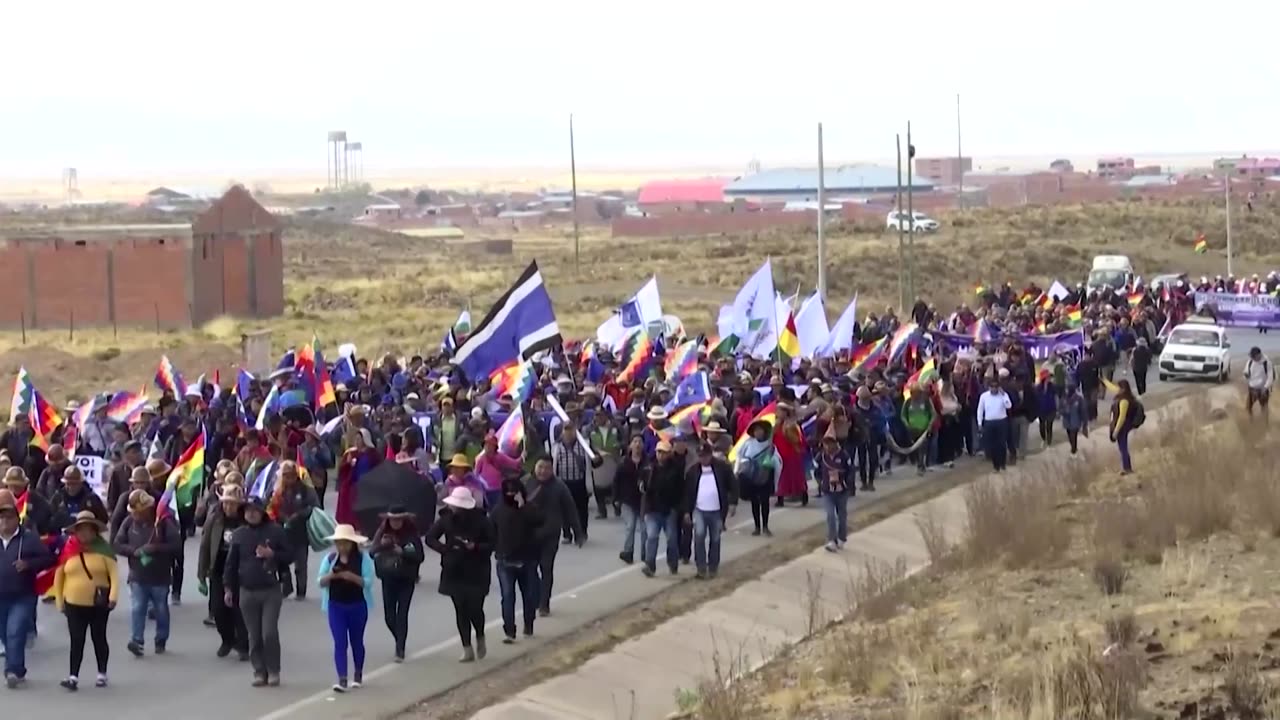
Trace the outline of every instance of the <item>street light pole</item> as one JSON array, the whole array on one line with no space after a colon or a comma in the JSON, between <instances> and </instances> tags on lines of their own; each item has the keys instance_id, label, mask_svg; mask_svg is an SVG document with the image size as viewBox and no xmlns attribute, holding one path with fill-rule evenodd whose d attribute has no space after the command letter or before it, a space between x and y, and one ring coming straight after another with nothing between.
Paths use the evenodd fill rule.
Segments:
<instances>
[{"instance_id":1,"label":"street light pole","mask_svg":"<svg viewBox=\"0 0 1280 720\"><path fill-rule=\"evenodd\" d=\"M1233 276L1232 267L1232 240L1230 182L1230 168L1224 176L1224 191L1226 215L1226 239L1227 267L1228 277Z\"/></svg>"},{"instance_id":2,"label":"street light pole","mask_svg":"<svg viewBox=\"0 0 1280 720\"><path fill-rule=\"evenodd\" d=\"M572 112L569 117L569 133L571 160L571 210L572 214L574 246L575 273L580 273L580 239L579 230L578 197L576 181L576 159L574 139L574 126Z\"/></svg>"},{"instance_id":3,"label":"street light pole","mask_svg":"<svg viewBox=\"0 0 1280 720\"><path fill-rule=\"evenodd\" d=\"M908 120L907 127L907 189L908 239L908 281L909 295L908 300L913 300L917 295L914 272L915 263L914 246L914 221L913 198L913 165L915 150L911 137L911 124Z\"/></svg>"},{"instance_id":4,"label":"street light pole","mask_svg":"<svg viewBox=\"0 0 1280 720\"><path fill-rule=\"evenodd\" d=\"M818 162L817 202L818 206L817 217L817 239L818 273L817 288L820 299L825 303L827 291L826 265L826 253L824 232L825 218L825 178L823 140L823 127L820 121L817 126Z\"/></svg>"},{"instance_id":5,"label":"street light pole","mask_svg":"<svg viewBox=\"0 0 1280 720\"><path fill-rule=\"evenodd\" d=\"M897 160L897 180L895 214L898 233L898 253L899 257L898 272L898 282L900 310L906 307L905 265L904 230L902 223L902 170L901 137L897 133L895 136Z\"/></svg>"}]
</instances>

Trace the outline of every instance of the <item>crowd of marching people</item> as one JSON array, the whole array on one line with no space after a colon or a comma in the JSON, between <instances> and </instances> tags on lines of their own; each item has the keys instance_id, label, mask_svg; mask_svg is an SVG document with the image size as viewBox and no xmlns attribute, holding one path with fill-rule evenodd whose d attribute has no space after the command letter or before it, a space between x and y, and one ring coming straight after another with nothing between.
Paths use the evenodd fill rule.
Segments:
<instances>
[{"instance_id":1,"label":"crowd of marching people","mask_svg":"<svg viewBox=\"0 0 1280 720\"><path fill-rule=\"evenodd\" d=\"M669 575L689 564L699 580L718 575L725 521L749 505L753 535L770 536L770 508L819 501L828 519L827 549L837 553L847 541L849 499L896 472L924 473L982 453L997 471L1020 461L1036 444L1028 435L1033 423L1046 446L1060 427L1074 454L1093 421L1103 418L1129 473L1128 435L1143 424L1147 371L1166 329L1194 311L1189 283L1172 286L1086 292L1082 286L1051 296L1038 286L979 288L973 301L944 312L920 299L900 318L891 307L858 323L850 352L794 363L721 354L703 339L657 338L643 350L566 342L545 357L469 381L453 370L448 355L367 360L348 352L329 365L314 346L290 352L270 376L184 384L166 359L156 377L163 394L155 406L107 395L56 411L30 388L0 439L0 616L8 687L22 687L42 595L64 615L72 645L64 688L77 691L86 643L93 643L97 687L108 683L107 619L128 593L131 655L164 654L171 639L170 606L182 603L186 542L198 542L195 578L207 605L213 655L247 662L254 687L279 686L285 659L278 625L287 598L304 599L316 585L334 643L335 693L361 688L366 659L365 634L379 595L396 662L406 659L412 602L426 561L439 560L438 592L452 601L463 663L487 657L485 602L497 577L504 643L534 635L535 619L551 614L556 561L563 546L584 546L593 522L618 519L624 531L618 558L651 577L659 573L659 545ZM73 457L102 457L107 463L99 488L89 488ZM374 482L390 468L403 472L389 502L372 503Z\"/></svg>"}]
</instances>

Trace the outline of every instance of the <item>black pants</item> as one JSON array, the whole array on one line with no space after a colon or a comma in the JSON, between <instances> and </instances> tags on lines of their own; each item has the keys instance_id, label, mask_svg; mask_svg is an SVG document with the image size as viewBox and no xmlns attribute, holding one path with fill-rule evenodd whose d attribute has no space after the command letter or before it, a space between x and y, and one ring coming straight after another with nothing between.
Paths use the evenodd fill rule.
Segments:
<instances>
[{"instance_id":1,"label":"black pants","mask_svg":"<svg viewBox=\"0 0 1280 720\"><path fill-rule=\"evenodd\" d=\"M587 489L586 480L582 481L566 481L565 484L572 496L582 529L585 535L587 531L589 516L589 504L590 496ZM564 539L570 539L571 531L567 524L562 530Z\"/></svg>"},{"instance_id":2,"label":"black pants","mask_svg":"<svg viewBox=\"0 0 1280 720\"><path fill-rule=\"evenodd\" d=\"M1144 395L1147 388L1147 376L1149 367L1145 365L1135 365L1132 369L1135 384L1138 395Z\"/></svg>"},{"instance_id":3,"label":"black pants","mask_svg":"<svg viewBox=\"0 0 1280 720\"><path fill-rule=\"evenodd\" d=\"M1071 454L1076 454L1078 450L1078 442L1079 430L1075 429L1066 429L1067 437L1069 444Z\"/></svg>"},{"instance_id":4,"label":"black pants","mask_svg":"<svg viewBox=\"0 0 1280 720\"><path fill-rule=\"evenodd\" d=\"M181 546L172 559L172 573L171 596L176 601L181 600L185 563L185 543L189 536L195 529L194 507L184 509L180 509L177 518L181 536Z\"/></svg>"},{"instance_id":5,"label":"black pants","mask_svg":"<svg viewBox=\"0 0 1280 720\"><path fill-rule=\"evenodd\" d=\"M110 611L104 607L85 606L66 604L65 609L70 639L70 655L69 676L78 677L84 656L84 648L87 634L92 639L98 674L106 674L109 660L109 647L107 637L107 624Z\"/></svg>"},{"instance_id":6,"label":"black pants","mask_svg":"<svg viewBox=\"0 0 1280 720\"><path fill-rule=\"evenodd\" d=\"M1098 388L1091 388L1084 391L1087 414L1086 422L1092 422L1096 420L1098 416Z\"/></svg>"},{"instance_id":7,"label":"black pants","mask_svg":"<svg viewBox=\"0 0 1280 720\"><path fill-rule=\"evenodd\" d=\"M540 610L549 611L554 579L554 566L560 543L556 537L552 536L542 542L538 560L538 568L540 588Z\"/></svg>"},{"instance_id":8,"label":"black pants","mask_svg":"<svg viewBox=\"0 0 1280 720\"><path fill-rule=\"evenodd\" d=\"M397 578L382 580L382 592L385 622L394 639L396 657L403 657L406 650L409 612L416 585L414 579Z\"/></svg>"},{"instance_id":9,"label":"black pants","mask_svg":"<svg viewBox=\"0 0 1280 720\"><path fill-rule=\"evenodd\" d=\"M875 440L869 439L854 446L855 452L854 454L857 460L860 483L863 488L867 488L873 486L879 467L879 445Z\"/></svg>"},{"instance_id":10,"label":"black pants","mask_svg":"<svg viewBox=\"0 0 1280 720\"><path fill-rule=\"evenodd\" d=\"M605 520L608 516L608 511L613 495L613 487L606 487L602 488L597 486L593 488L593 492L597 508L597 517ZM620 512L615 505L615 516L620 516Z\"/></svg>"},{"instance_id":11,"label":"black pants","mask_svg":"<svg viewBox=\"0 0 1280 720\"><path fill-rule=\"evenodd\" d=\"M982 436L984 449L995 470L999 471L1006 468L1010 429L1009 419L990 420L985 421L982 428Z\"/></svg>"},{"instance_id":12,"label":"black pants","mask_svg":"<svg viewBox=\"0 0 1280 720\"><path fill-rule=\"evenodd\" d=\"M485 596L483 592L468 589L459 591L450 596L453 602L456 623L462 646L468 648L472 646L472 635L473 629L476 639L484 639L485 635L484 630L485 623L484 610L484 602Z\"/></svg>"},{"instance_id":13,"label":"black pants","mask_svg":"<svg viewBox=\"0 0 1280 720\"><path fill-rule=\"evenodd\" d=\"M1039 428L1039 434L1043 442L1047 445L1052 443L1053 437L1054 424L1057 416L1053 413L1047 413L1040 416L1038 424Z\"/></svg>"},{"instance_id":14,"label":"black pants","mask_svg":"<svg viewBox=\"0 0 1280 720\"><path fill-rule=\"evenodd\" d=\"M681 516L678 520L679 550L679 557L682 563L687 563L692 559L693 529L692 524L686 524Z\"/></svg>"},{"instance_id":15,"label":"black pants","mask_svg":"<svg viewBox=\"0 0 1280 720\"><path fill-rule=\"evenodd\" d=\"M755 486L744 484L742 490L745 499L750 500L752 516L756 529L767 529L769 525L770 502L773 496L773 490L770 484Z\"/></svg>"},{"instance_id":16,"label":"black pants","mask_svg":"<svg viewBox=\"0 0 1280 720\"><path fill-rule=\"evenodd\" d=\"M960 425L959 432L964 451L968 456L972 457L979 448L976 446L974 429L976 425L976 408L967 406L963 406L959 415Z\"/></svg>"},{"instance_id":17,"label":"black pants","mask_svg":"<svg viewBox=\"0 0 1280 720\"><path fill-rule=\"evenodd\" d=\"M224 603L224 588L220 573L214 573L209 580L209 586L212 616L223 647L231 648L240 653L248 653L248 634L241 614L235 602L229 606Z\"/></svg>"}]
</instances>

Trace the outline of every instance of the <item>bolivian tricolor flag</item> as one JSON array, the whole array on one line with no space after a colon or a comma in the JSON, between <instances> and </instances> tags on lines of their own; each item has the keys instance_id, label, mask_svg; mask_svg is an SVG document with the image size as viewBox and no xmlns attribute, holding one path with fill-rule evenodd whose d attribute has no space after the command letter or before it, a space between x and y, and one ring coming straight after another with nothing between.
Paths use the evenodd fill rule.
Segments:
<instances>
[{"instance_id":1,"label":"bolivian tricolor flag","mask_svg":"<svg viewBox=\"0 0 1280 720\"><path fill-rule=\"evenodd\" d=\"M788 366L795 360L799 358L801 351L793 312L789 312L785 325L779 337L777 346L780 364Z\"/></svg>"},{"instance_id":2,"label":"bolivian tricolor flag","mask_svg":"<svg viewBox=\"0 0 1280 720\"><path fill-rule=\"evenodd\" d=\"M1145 295L1146 294L1140 291L1134 291L1136 292L1129 293L1127 297L1128 304L1132 307L1138 306L1142 301Z\"/></svg>"},{"instance_id":3,"label":"bolivian tricolor flag","mask_svg":"<svg viewBox=\"0 0 1280 720\"><path fill-rule=\"evenodd\" d=\"M157 518L162 517L166 512L193 506L203 484L205 469L205 431L201 426L196 437L179 458L169 476L163 496L157 506Z\"/></svg>"},{"instance_id":4,"label":"bolivian tricolor flag","mask_svg":"<svg viewBox=\"0 0 1280 720\"><path fill-rule=\"evenodd\" d=\"M909 399L911 395L912 388L929 382L937 377L937 368L934 358L930 357L918 370L909 377L904 386L903 391L904 398Z\"/></svg>"},{"instance_id":5,"label":"bolivian tricolor flag","mask_svg":"<svg viewBox=\"0 0 1280 720\"><path fill-rule=\"evenodd\" d=\"M1197 237L1195 242L1193 248L1196 253L1202 254L1207 252L1208 246L1206 238L1204 234L1200 233Z\"/></svg>"},{"instance_id":6,"label":"bolivian tricolor flag","mask_svg":"<svg viewBox=\"0 0 1280 720\"><path fill-rule=\"evenodd\" d=\"M1070 327L1077 327L1083 323L1083 315L1081 309L1075 306L1071 306L1067 311L1065 315L1065 319Z\"/></svg>"},{"instance_id":7,"label":"bolivian tricolor flag","mask_svg":"<svg viewBox=\"0 0 1280 720\"><path fill-rule=\"evenodd\" d=\"M776 425L776 411L777 401L775 400L764 407L754 416L748 426L761 421L768 423L771 427ZM727 458L731 464L736 462L737 455L741 448L745 443L749 433L744 429L740 434L737 440L728 453Z\"/></svg>"}]
</instances>

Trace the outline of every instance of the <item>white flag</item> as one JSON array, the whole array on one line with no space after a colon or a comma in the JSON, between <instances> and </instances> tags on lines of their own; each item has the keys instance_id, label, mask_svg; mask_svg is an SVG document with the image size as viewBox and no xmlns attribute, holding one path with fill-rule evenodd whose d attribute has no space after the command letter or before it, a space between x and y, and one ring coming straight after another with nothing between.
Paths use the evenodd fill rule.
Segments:
<instances>
[{"instance_id":1,"label":"white flag","mask_svg":"<svg viewBox=\"0 0 1280 720\"><path fill-rule=\"evenodd\" d=\"M853 298L830 331L828 337L815 354L820 357L827 357L832 356L841 351L851 349L853 345L853 335L857 322L857 294Z\"/></svg>"},{"instance_id":2,"label":"white flag","mask_svg":"<svg viewBox=\"0 0 1280 720\"><path fill-rule=\"evenodd\" d=\"M813 358L820 347L827 342L830 335L824 304L819 294L815 291L812 295L803 302L795 317L796 329L800 345L802 356L808 358Z\"/></svg>"},{"instance_id":3,"label":"white flag","mask_svg":"<svg viewBox=\"0 0 1280 720\"><path fill-rule=\"evenodd\" d=\"M655 276L650 279L637 293L621 305L632 305L638 313L641 326L646 328L650 323L661 322L663 317L659 292ZM625 324L621 312L614 312L597 330L597 339L603 346L614 347L624 338L631 327Z\"/></svg>"},{"instance_id":4,"label":"white flag","mask_svg":"<svg viewBox=\"0 0 1280 720\"><path fill-rule=\"evenodd\" d=\"M757 358L766 359L777 344L775 293L772 275L771 261L767 259L758 271L749 279L736 296L733 304L734 320L733 333L741 339L740 347Z\"/></svg>"}]
</instances>

